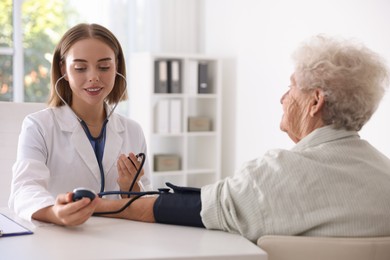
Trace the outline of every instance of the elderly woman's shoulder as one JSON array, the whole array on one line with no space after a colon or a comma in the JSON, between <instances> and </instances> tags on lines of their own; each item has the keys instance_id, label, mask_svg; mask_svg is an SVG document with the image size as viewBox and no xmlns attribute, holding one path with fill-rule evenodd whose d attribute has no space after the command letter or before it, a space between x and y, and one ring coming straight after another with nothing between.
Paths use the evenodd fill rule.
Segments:
<instances>
[{"instance_id":1,"label":"elderly woman's shoulder","mask_svg":"<svg viewBox=\"0 0 390 260\"><path fill-rule=\"evenodd\" d=\"M283 167L282 164L288 164L288 162L293 162L297 159L298 159L300 155L293 151L285 149L271 149L273 150L269 150L262 156L248 161L242 165L242 169L245 169L251 171L260 171L258 170L264 171L268 168L272 168L276 169L276 168L280 169L280 167Z\"/></svg>"}]
</instances>

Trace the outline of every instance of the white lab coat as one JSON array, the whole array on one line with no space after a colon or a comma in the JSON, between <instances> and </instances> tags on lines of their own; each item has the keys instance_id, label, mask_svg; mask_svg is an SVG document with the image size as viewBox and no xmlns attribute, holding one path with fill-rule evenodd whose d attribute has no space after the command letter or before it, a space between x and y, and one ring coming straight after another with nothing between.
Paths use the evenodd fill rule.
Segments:
<instances>
[{"instance_id":1,"label":"white lab coat","mask_svg":"<svg viewBox=\"0 0 390 260\"><path fill-rule=\"evenodd\" d=\"M9 205L20 217L30 220L33 213L40 209L54 204L56 196L61 193L69 192L78 187L84 187L99 192L101 183L100 172L96 157L89 140L79 121L68 106L50 108L28 115L23 122L18 144L17 159L13 167L13 175ZM117 114L113 113L107 125L105 146L103 158L103 165L105 177L105 191L119 190L117 182L118 175L116 165L118 156L122 154L146 152L146 145L143 132L139 124L134 121ZM149 190L151 186L151 180L148 159L146 159L144 167L145 174L141 179L142 185Z\"/></svg>"}]
</instances>

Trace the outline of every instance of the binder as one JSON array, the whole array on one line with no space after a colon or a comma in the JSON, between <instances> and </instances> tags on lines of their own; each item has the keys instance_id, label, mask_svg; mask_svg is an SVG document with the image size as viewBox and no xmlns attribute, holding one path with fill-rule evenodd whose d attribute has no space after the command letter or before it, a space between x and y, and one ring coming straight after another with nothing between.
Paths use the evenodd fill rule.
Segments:
<instances>
[{"instance_id":1,"label":"binder","mask_svg":"<svg viewBox=\"0 0 390 260\"><path fill-rule=\"evenodd\" d=\"M172 99L170 102L170 133L172 133L177 134L182 132L181 129L182 122L181 105L181 100L177 99Z\"/></svg>"},{"instance_id":2,"label":"binder","mask_svg":"<svg viewBox=\"0 0 390 260\"><path fill-rule=\"evenodd\" d=\"M168 93L168 62L165 60L156 60L154 65L155 69L154 78L155 76L155 93Z\"/></svg>"},{"instance_id":3,"label":"binder","mask_svg":"<svg viewBox=\"0 0 390 260\"><path fill-rule=\"evenodd\" d=\"M198 61L196 60L189 60L188 63L187 69L188 77L188 83L187 81L188 89L188 93L191 94L197 94L198 92Z\"/></svg>"},{"instance_id":4,"label":"binder","mask_svg":"<svg viewBox=\"0 0 390 260\"><path fill-rule=\"evenodd\" d=\"M163 134L169 133L169 124L170 126L169 119L169 100L167 99L161 99L163 100L159 100L156 106L155 117L156 115L155 122L155 133L165 133Z\"/></svg>"},{"instance_id":5,"label":"binder","mask_svg":"<svg viewBox=\"0 0 390 260\"><path fill-rule=\"evenodd\" d=\"M23 226L15 221L8 217L3 214L0 214L0 237L14 236L23 235L33 234L33 232Z\"/></svg>"},{"instance_id":6,"label":"binder","mask_svg":"<svg viewBox=\"0 0 390 260\"><path fill-rule=\"evenodd\" d=\"M168 62L169 66L169 71L168 69L169 75L169 82L168 86L169 90L169 93L179 93L183 92L181 90L181 61L179 60L172 60Z\"/></svg>"},{"instance_id":7,"label":"binder","mask_svg":"<svg viewBox=\"0 0 390 260\"><path fill-rule=\"evenodd\" d=\"M198 93L207 93L207 94L211 93L211 87L208 81L208 66L207 62L199 62L198 67Z\"/></svg>"}]
</instances>

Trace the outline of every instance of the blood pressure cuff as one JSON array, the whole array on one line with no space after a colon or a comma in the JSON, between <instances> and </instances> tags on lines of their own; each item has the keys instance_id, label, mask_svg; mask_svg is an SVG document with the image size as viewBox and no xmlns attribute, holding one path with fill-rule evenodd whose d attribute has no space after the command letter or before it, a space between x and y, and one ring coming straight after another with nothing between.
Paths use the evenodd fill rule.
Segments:
<instances>
[{"instance_id":1,"label":"blood pressure cuff","mask_svg":"<svg viewBox=\"0 0 390 260\"><path fill-rule=\"evenodd\" d=\"M153 210L155 219L157 223L161 223L179 225L199 227L204 227L200 214L201 208L201 191L199 188L187 187L182 187L176 186L170 183L166 183L167 186L171 188L173 192L166 191L161 193L157 199L154 204Z\"/></svg>"}]
</instances>

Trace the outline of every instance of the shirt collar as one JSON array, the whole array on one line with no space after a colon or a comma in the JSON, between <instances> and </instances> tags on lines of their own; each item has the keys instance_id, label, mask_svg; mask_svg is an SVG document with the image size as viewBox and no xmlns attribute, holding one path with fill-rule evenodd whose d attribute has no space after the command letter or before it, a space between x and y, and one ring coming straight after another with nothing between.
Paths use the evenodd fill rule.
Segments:
<instances>
[{"instance_id":1,"label":"shirt collar","mask_svg":"<svg viewBox=\"0 0 390 260\"><path fill-rule=\"evenodd\" d=\"M303 150L307 148L316 146L320 144L336 140L339 139L356 137L354 138L360 138L358 132L354 131L350 131L343 129L335 129L332 125L328 125L320 128L318 128L313 131L308 135L299 141L299 142L291 149L296 151L299 150Z\"/></svg>"}]
</instances>

